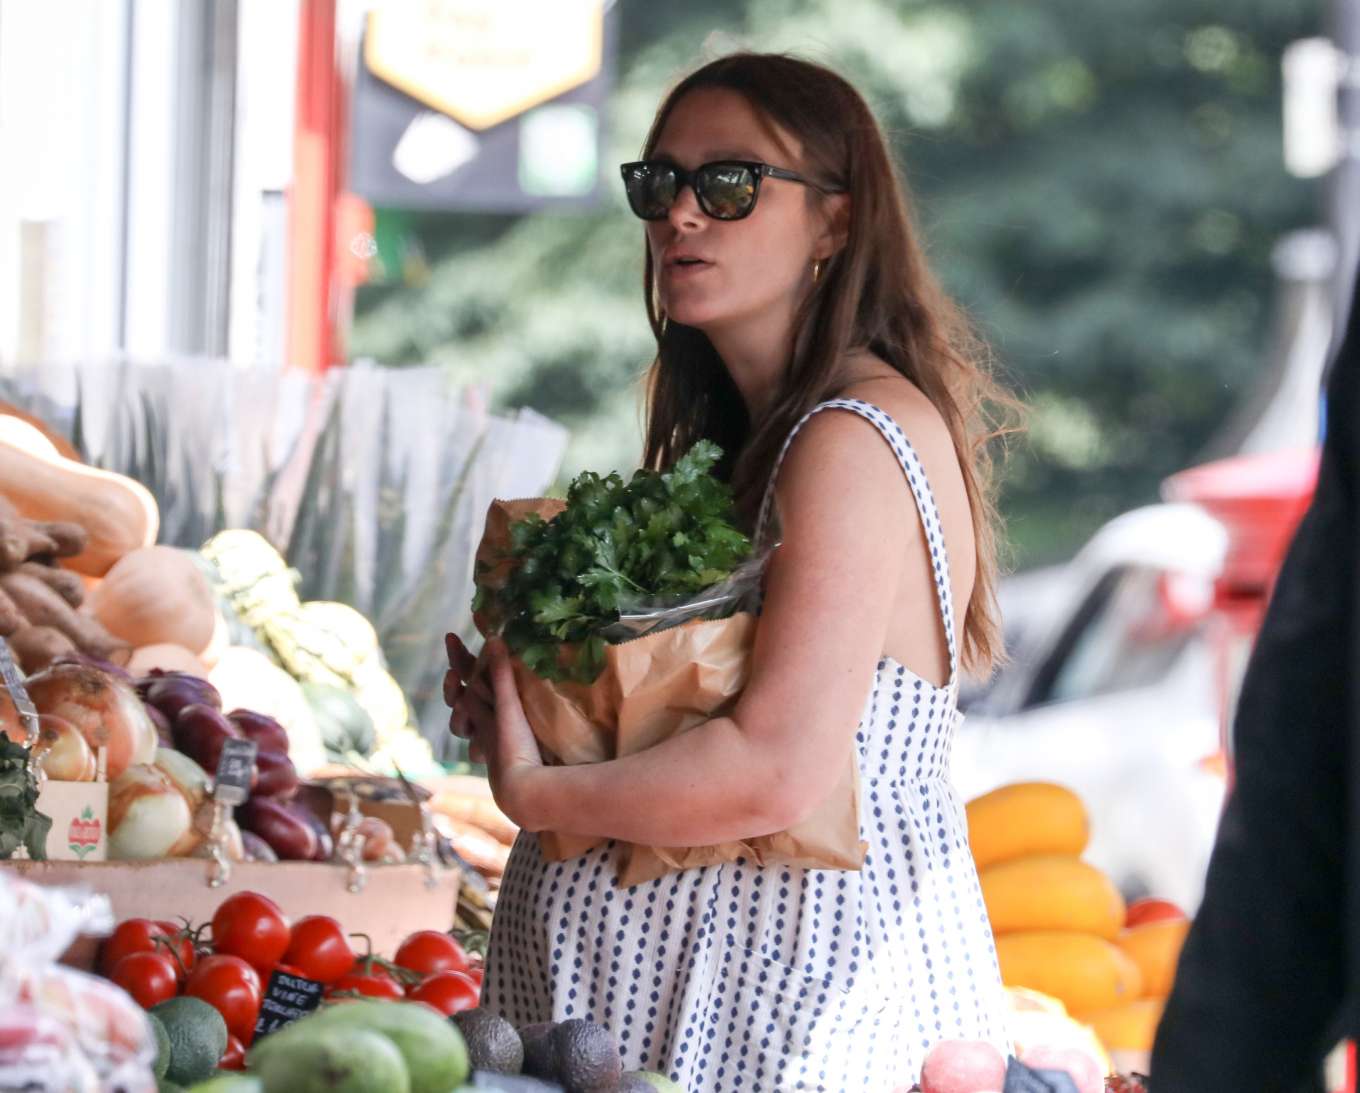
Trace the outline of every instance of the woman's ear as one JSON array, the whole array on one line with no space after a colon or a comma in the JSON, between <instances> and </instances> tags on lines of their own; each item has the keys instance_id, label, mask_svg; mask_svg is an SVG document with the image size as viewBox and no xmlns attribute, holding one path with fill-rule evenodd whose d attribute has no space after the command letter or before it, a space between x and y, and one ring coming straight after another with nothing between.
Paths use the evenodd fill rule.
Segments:
<instances>
[{"instance_id":1,"label":"woman's ear","mask_svg":"<svg viewBox=\"0 0 1360 1093\"><path fill-rule=\"evenodd\" d=\"M838 253L847 244L850 225L851 203L849 194L833 194L824 196L822 208L822 230L817 241L815 252L818 259L824 260Z\"/></svg>"}]
</instances>

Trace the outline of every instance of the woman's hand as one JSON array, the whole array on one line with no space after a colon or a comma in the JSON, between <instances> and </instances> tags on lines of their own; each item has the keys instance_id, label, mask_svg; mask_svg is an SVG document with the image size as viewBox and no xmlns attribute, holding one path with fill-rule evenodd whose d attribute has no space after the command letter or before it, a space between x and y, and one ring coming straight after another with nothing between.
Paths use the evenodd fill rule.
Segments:
<instances>
[{"instance_id":1,"label":"woman's hand","mask_svg":"<svg viewBox=\"0 0 1360 1093\"><path fill-rule=\"evenodd\" d=\"M511 820L528 830L533 830L532 782L543 766L538 745L524 713L505 643L497 638L488 639L480 658L474 659L456 635L448 634L446 640L450 669L445 678L445 700L452 708L450 731L471 741L469 753L472 760L485 762L492 791L498 806Z\"/></svg>"}]
</instances>

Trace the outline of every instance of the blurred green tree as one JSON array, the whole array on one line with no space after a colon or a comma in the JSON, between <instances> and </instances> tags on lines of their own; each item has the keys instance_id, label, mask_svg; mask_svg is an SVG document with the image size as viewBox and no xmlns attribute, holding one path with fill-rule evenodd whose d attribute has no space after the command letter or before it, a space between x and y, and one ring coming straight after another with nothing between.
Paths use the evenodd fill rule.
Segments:
<instances>
[{"instance_id":1,"label":"blurred green tree","mask_svg":"<svg viewBox=\"0 0 1360 1093\"><path fill-rule=\"evenodd\" d=\"M834 66L865 92L893 142L937 270L991 341L1004 377L1030 402L1030 432L1011 452L1001 495L1017 567L1067 557L1099 523L1125 508L1155 499L1160 479L1191 462L1258 375L1265 356L1272 290L1269 250L1283 231L1315 222L1317 193L1286 174L1281 163L1279 57L1287 42L1319 31L1321 0L1132 0L1114 7L1075 0L1022 4L1000 0L697 0L676 6L621 0L620 74L612 106L608 172L637 151L657 102L669 84L704 58L739 47L790 50ZM459 377L487 384L497 406L529 405L568 424L575 434L563 474L634 466L640 444L640 378L653 349L641 302L641 231L617 191L608 206L591 215L414 216L415 232L431 266L423 283L361 289L351 347L354 355L392 364L442 361Z\"/></svg>"}]
</instances>

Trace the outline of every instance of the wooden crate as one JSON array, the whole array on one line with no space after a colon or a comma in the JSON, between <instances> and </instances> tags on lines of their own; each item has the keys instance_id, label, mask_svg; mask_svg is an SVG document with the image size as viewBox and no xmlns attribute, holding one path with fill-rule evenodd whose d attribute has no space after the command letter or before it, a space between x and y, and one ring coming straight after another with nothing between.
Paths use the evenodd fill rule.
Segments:
<instances>
[{"instance_id":1,"label":"wooden crate","mask_svg":"<svg viewBox=\"0 0 1360 1093\"><path fill-rule=\"evenodd\" d=\"M193 858L172 858L146 861L79 862L75 861L0 862L0 868L42 884L84 887L109 896L117 921L133 917L175 920L185 916L196 924L210 920L216 907L231 893L255 890L273 899L291 919L311 914L326 914L338 919L347 932L362 932L371 937L375 953L391 956L403 937L418 929L449 930L454 920L460 877L458 870L436 867L432 888L425 867L417 864L368 866L362 891L349 891L349 868L338 864L305 862L233 863L229 880L219 888L209 886L210 860ZM87 968L92 966L98 941L82 938L64 958L67 963Z\"/></svg>"}]
</instances>

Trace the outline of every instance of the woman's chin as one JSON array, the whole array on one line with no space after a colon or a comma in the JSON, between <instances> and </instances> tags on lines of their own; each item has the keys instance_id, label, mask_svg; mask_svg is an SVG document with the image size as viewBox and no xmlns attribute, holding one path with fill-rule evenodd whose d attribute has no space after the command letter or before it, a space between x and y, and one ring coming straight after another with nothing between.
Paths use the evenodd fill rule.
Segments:
<instances>
[{"instance_id":1,"label":"woman's chin","mask_svg":"<svg viewBox=\"0 0 1360 1093\"><path fill-rule=\"evenodd\" d=\"M666 304L666 314L669 320L678 324L702 330L720 322L722 318L721 309L704 306L695 302L679 301L674 304Z\"/></svg>"}]
</instances>

